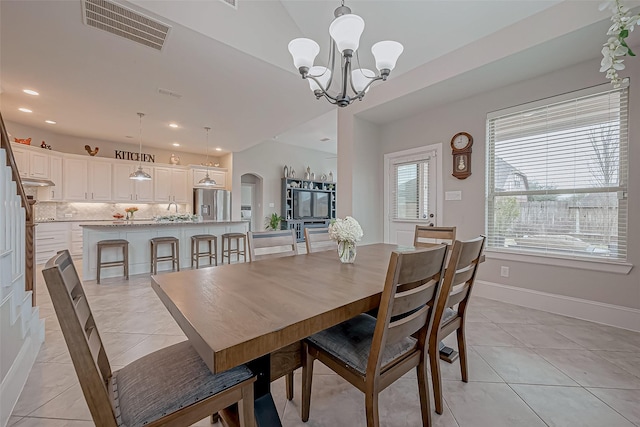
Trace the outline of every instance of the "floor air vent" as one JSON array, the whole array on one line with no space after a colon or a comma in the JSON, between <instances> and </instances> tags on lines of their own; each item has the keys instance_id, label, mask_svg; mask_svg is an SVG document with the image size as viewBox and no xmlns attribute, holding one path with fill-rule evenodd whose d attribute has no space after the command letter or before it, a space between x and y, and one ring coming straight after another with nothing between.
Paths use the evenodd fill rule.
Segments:
<instances>
[{"instance_id":1,"label":"floor air vent","mask_svg":"<svg viewBox=\"0 0 640 427\"><path fill-rule=\"evenodd\" d=\"M85 24L114 34L155 49L161 50L171 27L166 24L110 1L104 0L82 0L83 14L83 20Z\"/></svg>"}]
</instances>

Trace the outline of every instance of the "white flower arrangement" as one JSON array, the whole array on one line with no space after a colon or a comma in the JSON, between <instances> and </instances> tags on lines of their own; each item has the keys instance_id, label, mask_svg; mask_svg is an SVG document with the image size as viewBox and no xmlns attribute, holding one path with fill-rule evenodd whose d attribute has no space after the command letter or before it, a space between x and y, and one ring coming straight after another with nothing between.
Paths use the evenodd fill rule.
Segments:
<instances>
[{"instance_id":1,"label":"white flower arrangement","mask_svg":"<svg viewBox=\"0 0 640 427\"><path fill-rule=\"evenodd\" d=\"M343 219L338 218L333 220L329 226L329 235L331 239L340 242L349 242L354 243L360 240L363 235L363 231L357 220L350 216L347 216Z\"/></svg>"},{"instance_id":2,"label":"white flower arrangement","mask_svg":"<svg viewBox=\"0 0 640 427\"><path fill-rule=\"evenodd\" d=\"M607 32L610 37L603 46L602 51L603 58L601 62L600 72L606 72L606 76L612 83L615 88L620 87L622 79L617 73L625 68L622 57L627 56L635 56L625 41L640 19L640 14L629 17L629 9L621 4L621 0L608 0L600 6L600 11L609 8L613 13L611 20L613 23Z\"/></svg>"}]
</instances>

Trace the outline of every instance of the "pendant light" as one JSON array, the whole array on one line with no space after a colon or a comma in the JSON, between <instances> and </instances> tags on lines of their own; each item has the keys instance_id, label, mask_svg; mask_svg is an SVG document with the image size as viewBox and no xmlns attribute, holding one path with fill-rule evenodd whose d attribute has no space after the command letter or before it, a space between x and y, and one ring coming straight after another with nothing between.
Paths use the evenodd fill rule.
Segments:
<instances>
[{"instance_id":1,"label":"pendant light","mask_svg":"<svg viewBox=\"0 0 640 427\"><path fill-rule=\"evenodd\" d=\"M206 176L198 182L199 185L208 186L213 186L217 185L216 181L209 177L209 164L210 166L209 159L209 135L210 127L205 127L206 133L206 154L207 152L206 159L207 169Z\"/></svg>"},{"instance_id":2,"label":"pendant light","mask_svg":"<svg viewBox=\"0 0 640 427\"><path fill-rule=\"evenodd\" d=\"M152 179L152 177L142 169L142 155L141 151L142 147L142 118L144 115L144 113L138 112L137 114L139 117L140 124L139 135L139 166L137 170L129 175L129 179L141 181L147 181Z\"/></svg>"}]
</instances>

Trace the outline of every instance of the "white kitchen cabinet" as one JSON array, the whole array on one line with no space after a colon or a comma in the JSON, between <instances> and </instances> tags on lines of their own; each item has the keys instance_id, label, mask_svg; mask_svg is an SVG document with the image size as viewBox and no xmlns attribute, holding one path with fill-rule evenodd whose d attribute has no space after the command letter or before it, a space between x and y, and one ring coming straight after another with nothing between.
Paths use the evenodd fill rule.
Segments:
<instances>
[{"instance_id":1,"label":"white kitchen cabinet","mask_svg":"<svg viewBox=\"0 0 640 427\"><path fill-rule=\"evenodd\" d=\"M214 180L217 184L212 188L224 188L226 185L226 171L212 168L213 169L209 169L209 177ZM207 172L206 168L202 169L192 169L192 183L194 187L199 187L199 181L205 177Z\"/></svg>"},{"instance_id":2,"label":"white kitchen cabinet","mask_svg":"<svg viewBox=\"0 0 640 427\"><path fill-rule=\"evenodd\" d=\"M35 229L35 238L34 240L36 264L43 264L56 254L59 251L68 248L70 239L69 232L69 223L39 223Z\"/></svg>"},{"instance_id":3,"label":"white kitchen cabinet","mask_svg":"<svg viewBox=\"0 0 640 427\"><path fill-rule=\"evenodd\" d=\"M17 144L12 144L11 148L14 156L19 173L20 176L25 178L29 176L29 150L22 148Z\"/></svg>"},{"instance_id":4,"label":"white kitchen cabinet","mask_svg":"<svg viewBox=\"0 0 640 427\"><path fill-rule=\"evenodd\" d=\"M63 161L64 169L63 179L64 185L64 201L91 201L108 202L112 200L111 187L112 173L110 160L87 159L79 156L66 156Z\"/></svg>"},{"instance_id":5,"label":"white kitchen cabinet","mask_svg":"<svg viewBox=\"0 0 640 427\"><path fill-rule=\"evenodd\" d=\"M59 155L51 154L49 157L49 179L56 185L49 187L42 187L38 188L38 200L47 201L63 201L63 158Z\"/></svg>"},{"instance_id":6,"label":"white kitchen cabinet","mask_svg":"<svg viewBox=\"0 0 640 427\"><path fill-rule=\"evenodd\" d=\"M157 202L166 202L189 203L190 195L188 189L188 171L185 169L179 169L168 167L154 167L153 183L154 189L154 200Z\"/></svg>"},{"instance_id":7,"label":"white kitchen cabinet","mask_svg":"<svg viewBox=\"0 0 640 427\"><path fill-rule=\"evenodd\" d=\"M86 201L88 196L88 163L87 159L71 157L65 157L63 160L63 196L65 201Z\"/></svg>"},{"instance_id":8,"label":"white kitchen cabinet","mask_svg":"<svg viewBox=\"0 0 640 427\"><path fill-rule=\"evenodd\" d=\"M29 154L29 177L35 178L46 179L50 179L50 158L49 154L45 152L31 151Z\"/></svg>"},{"instance_id":9,"label":"white kitchen cabinet","mask_svg":"<svg viewBox=\"0 0 640 427\"><path fill-rule=\"evenodd\" d=\"M116 163L113 165L112 194L112 201L126 201L153 202L153 179L150 181L143 181L133 180L129 178L130 174L138 169L138 165L125 163ZM153 171L151 167L142 166L144 171L153 176Z\"/></svg>"},{"instance_id":10,"label":"white kitchen cabinet","mask_svg":"<svg viewBox=\"0 0 640 427\"><path fill-rule=\"evenodd\" d=\"M88 161L89 183L87 194L87 201L99 201L106 202L111 201L112 197L111 191L112 187L111 183L112 179L112 175L111 160L106 160L91 159Z\"/></svg>"}]
</instances>

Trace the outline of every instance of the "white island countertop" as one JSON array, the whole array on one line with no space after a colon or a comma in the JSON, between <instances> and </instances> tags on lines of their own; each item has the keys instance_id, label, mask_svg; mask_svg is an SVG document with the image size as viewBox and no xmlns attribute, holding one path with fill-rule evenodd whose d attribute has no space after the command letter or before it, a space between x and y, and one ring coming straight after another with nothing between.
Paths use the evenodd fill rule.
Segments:
<instances>
[{"instance_id":1,"label":"white island countertop","mask_svg":"<svg viewBox=\"0 0 640 427\"><path fill-rule=\"evenodd\" d=\"M199 226L231 225L244 223L244 221L216 221L212 220L196 221L158 221L152 220L116 221L112 220L110 221L93 221L81 223L78 226L85 227L129 227L152 226Z\"/></svg>"}]
</instances>

